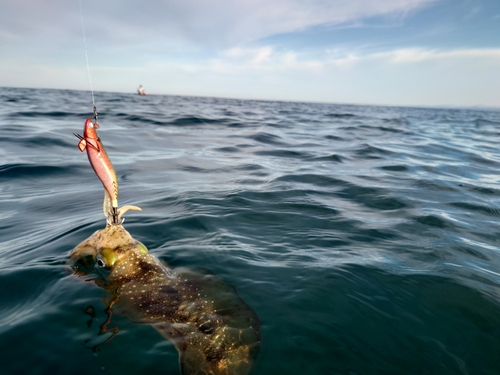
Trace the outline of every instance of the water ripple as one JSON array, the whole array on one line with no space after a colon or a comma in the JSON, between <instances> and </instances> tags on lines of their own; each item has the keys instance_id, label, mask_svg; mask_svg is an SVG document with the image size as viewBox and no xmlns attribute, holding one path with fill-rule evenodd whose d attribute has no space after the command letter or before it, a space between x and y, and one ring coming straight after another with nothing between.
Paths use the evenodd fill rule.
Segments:
<instances>
[{"instance_id":1,"label":"water ripple","mask_svg":"<svg viewBox=\"0 0 500 375\"><path fill-rule=\"evenodd\" d=\"M164 261L176 267L204 268L230 283L261 318L263 342L255 374L415 374L500 374L497 349L500 345L500 267L498 219L500 215L499 138L500 112L465 109L406 108L240 100L95 92L101 126L99 132L120 180L120 204L139 205L144 211L127 213L125 228ZM96 339L99 325L106 319L99 288L66 275L64 263L71 248L105 225L102 210L102 189L72 133L81 132L85 119L92 116L89 92L1 88L0 93L0 245L0 333L2 373L81 373L83 362L87 373L179 373L175 348L166 345L154 331L113 315L113 324L120 326L120 337L109 342L95 358L81 343ZM90 330L81 309L93 304L100 315Z\"/></svg>"}]
</instances>

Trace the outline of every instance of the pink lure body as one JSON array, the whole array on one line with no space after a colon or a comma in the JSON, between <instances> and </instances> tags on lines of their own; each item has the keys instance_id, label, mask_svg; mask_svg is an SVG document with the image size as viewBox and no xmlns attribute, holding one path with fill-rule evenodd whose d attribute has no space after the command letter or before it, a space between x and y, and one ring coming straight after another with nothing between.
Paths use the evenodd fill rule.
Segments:
<instances>
[{"instance_id":1,"label":"pink lure body","mask_svg":"<svg viewBox=\"0 0 500 375\"><path fill-rule=\"evenodd\" d=\"M112 207L117 208L118 204L118 183L115 171L97 134L96 129L99 128L99 124L94 124L89 117L86 121L84 126L83 137L79 137L80 139L78 147L82 153L86 149L89 161L94 171L101 181L111 200Z\"/></svg>"}]
</instances>

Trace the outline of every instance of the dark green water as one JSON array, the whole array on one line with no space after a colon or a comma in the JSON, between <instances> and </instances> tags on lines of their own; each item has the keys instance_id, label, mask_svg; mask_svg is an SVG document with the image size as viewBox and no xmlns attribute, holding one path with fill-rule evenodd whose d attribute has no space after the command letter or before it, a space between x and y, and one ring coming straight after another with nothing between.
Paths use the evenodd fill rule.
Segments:
<instances>
[{"instance_id":1,"label":"dark green water","mask_svg":"<svg viewBox=\"0 0 500 375\"><path fill-rule=\"evenodd\" d=\"M96 93L102 139L120 181L120 204L140 205L142 212L128 212L124 228L172 267L204 268L231 284L261 318L262 345L253 374L500 374L500 263L498 221L500 214L500 112L451 109L424 109L231 100L224 99ZM0 88L0 374L179 374L178 355L173 346L148 325L133 324L119 316L112 317L121 332L96 354L84 346L104 340L97 332L105 318L102 289L71 274L65 264L70 250L105 224L102 209L102 189L72 133L81 132L86 118L92 116L89 92ZM89 316L81 310L94 305L97 315L88 327Z\"/></svg>"}]
</instances>

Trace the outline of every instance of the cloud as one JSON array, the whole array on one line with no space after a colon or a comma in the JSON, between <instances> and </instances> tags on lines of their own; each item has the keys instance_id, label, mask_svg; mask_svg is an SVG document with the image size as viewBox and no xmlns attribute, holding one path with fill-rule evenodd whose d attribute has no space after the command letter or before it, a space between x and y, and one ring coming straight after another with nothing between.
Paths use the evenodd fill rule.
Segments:
<instances>
[{"instance_id":1,"label":"cloud","mask_svg":"<svg viewBox=\"0 0 500 375\"><path fill-rule=\"evenodd\" d=\"M225 74L238 74L246 72L255 71L271 72L274 71L294 71L298 70L309 71L319 71L324 66L324 62L317 60L311 59L298 53L293 51L278 52L270 46L265 46L257 48L253 48L237 47L226 50L221 53L220 57L210 60L206 67L215 72Z\"/></svg>"},{"instance_id":2,"label":"cloud","mask_svg":"<svg viewBox=\"0 0 500 375\"><path fill-rule=\"evenodd\" d=\"M448 60L448 61L470 59L486 59L500 61L500 48L478 49L461 49L447 50L412 48L404 48L382 53L378 53L367 56L365 58L374 59L382 59L395 64L407 64L427 61Z\"/></svg>"},{"instance_id":3,"label":"cloud","mask_svg":"<svg viewBox=\"0 0 500 375\"><path fill-rule=\"evenodd\" d=\"M258 40L276 34L293 32L317 25L346 23L377 16L393 15L404 16L410 12L433 3L438 0L275 0L248 0L244 1L224 0L142 1L132 0L81 0L84 11L85 26L89 38L104 44L115 45L120 44L133 45L153 42L172 43L181 40L199 45L207 45L225 48ZM9 1L0 0L3 4L0 19L0 35L16 35L20 38L28 36L53 36L62 39L81 36L80 11L78 1L54 0L50 2L41 2L37 0Z\"/></svg>"},{"instance_id":4,"label":"cloud","mask_svg":"<svg viewBox=\"0 0 500 375\"><path fill-rule=\"evenodd\" d=\"M176 1L156 0L148 1L128 0L82 0L89 61L95 90L110 91L134 91L139 81L151 92L168 94L225 96L229 97L401 104L428 104L448 98L450 103L462 104L482 99L482 103L498 102L500 48L454 48L444 46L496 46L495 40L460 44L463 40L454 38L453 29L466 30L467 24L443 21L442 13L451 11L452 20L463 20L465 6L458 12L453 2L440 0L191 0ZM0 59L0 85L89 89L82 35L79 0L52 0L46 3L35 0L0 0L0 43L4 59ZM399 25L395 28L373 31L373 25ZM434 12L416 12L436 4ZM395 31L401 32L401 38L392 38Z\"/></svg>"},{"instance_id":5,"label":"cloud","mask_svg":"<svg viewBox=\"0 0 500 375\"><path fill-rule=\"evenodd\" d=\"M246 51L240 50L237 56L214 59L207 63L204 71L193 77L192 82L197 81L200 76L217 83L217 87L230 86L231 94L216 93L220 96L239 97L245 98L258 97L267 99L341 102L348 103L369 103L391 105L413 105L500 106L500 97L497 89L500 84L500 77L496 73L500 68L500 49L454 49L444 50L422 49L396 49L382 53L362 53L362 51L337 51L331 54L326 53L322 58L297 51L279 51L272 49L265 59L256 64L251 64L253 57L258 55L258 50Z\"/></svg>"},{"instance_id":6,"label":"cloud","mask_svg":"<svg viewBox=\"0 0 500 375\"><path fill-rule=\"evenodd\" d=\"M309 101L398 105L411 105L500 106L499 86L500 78L497 73L500 68L500 49L396 49L382 53L365 53L347 50L326 51L322 57L298 51L281 51L269 46L258 48L232 48L224 51L216 58L199 59L188 64L177 61L151 61L132 66L110 67L96 66L91 67L94 91L109 91L133 92L141 82L151 94L195 95L282 100L300 100ZM19 61L3 59L0 63L0 82L8 86L69 88L90 90L85 65L78 69L62 65L47 64L35 62L27 71Z\"/></svg>"},{"instance_id":7,"label":"cloud","mask_svg":"<svg viewBox=\"0 0 500 375\"><path fill-rule=\"evenodd\" d=\"M480 49L451 49L447 50L416 48L401 48L383 52L369 53L358 52L350 50L326 50L323 56L312 58L306 53L295 51L276 51L272 46L264 46L259 48L252 48L238 47L229 49L222 52L219 57L203 62L198 70L212 70L219 73L232 74L254 71L281 72L302 70L313 73L323 72L327 69L334 69L342 71L353 69L357 66L374 62L392 65L419 64L438 61L447 63L464 64L473 59L479 60L486 64L500 64L500 48Z\"/></svg>"},{"instance_id":8,"label":"cloud","mask_svg":"<svg viewBox=\"0 0 500 375\"><path fill-rule=\"evenodd\" d=\"M500 48L484 49L454 49L446 50L415 48L406 48L374 53L366 53L347 50L326 50L322 56L311 56L304 52L290 50L284 51L279 51L269 45L262 47L237 47L224 50L217 57L198 60L189 64L181 63L166 63L161 66L187 73L213 72L222 75L228 76L246 74L287 74L295 72L301 72L305 74L328 74L328 72L342 72L351 71L363 66L374 64L380 68L402 65L421 65L431 62L438 62L465 66L474 60L476 64L500 66ZM164 69L157 66L157 70Z\"/></svg>"},{"instance_id":9,"label":"cloud","mask_svg":"<svg viewBox=\"0 0 500 375\"><path fill-rule=\"evenodd\" d=\"M235 47L227 50L222 53L230 59L239 60L246 60L246 63L252 65L259 65L268 61L273 53L273 48L269 46L266 46L258 48L249 48Z\"/></svg>"}]
</instances>

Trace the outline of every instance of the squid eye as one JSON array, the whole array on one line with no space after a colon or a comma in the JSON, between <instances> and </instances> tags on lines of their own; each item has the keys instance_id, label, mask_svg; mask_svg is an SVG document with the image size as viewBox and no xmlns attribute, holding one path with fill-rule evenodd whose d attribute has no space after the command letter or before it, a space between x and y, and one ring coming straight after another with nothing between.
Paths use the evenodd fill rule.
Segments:
<instances>
[{"instance_id":1,"label":"squid eye","mask_svg":"<svg viewBox=\"0 0 500 375\"><path fill-rule=\"evenodd\" d=\"M98 257L96 261L97 265L100 267L106 267L106 265L104 261L99 257Z\"/></svg>"}]
</instances>

